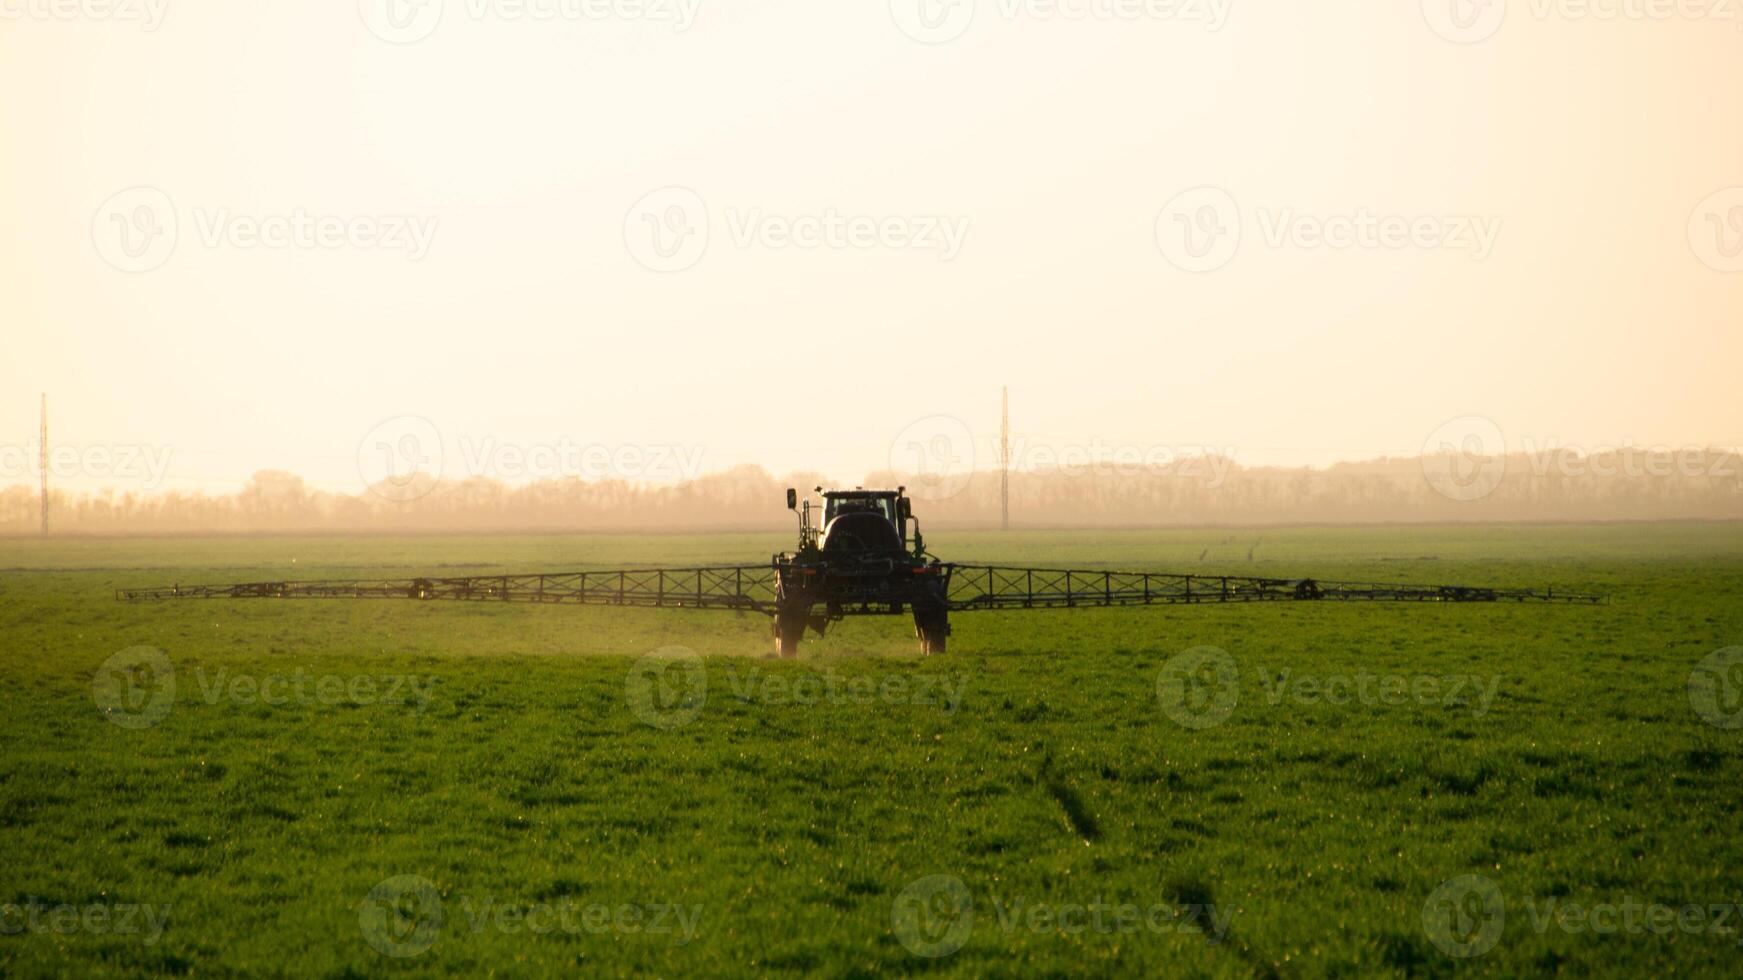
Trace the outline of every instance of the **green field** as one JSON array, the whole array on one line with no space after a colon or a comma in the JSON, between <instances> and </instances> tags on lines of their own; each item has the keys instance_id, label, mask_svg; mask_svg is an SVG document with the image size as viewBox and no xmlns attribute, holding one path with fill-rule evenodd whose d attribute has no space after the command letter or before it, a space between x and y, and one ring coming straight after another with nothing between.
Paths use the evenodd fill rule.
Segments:
<instances>
[{"instance_id":1,"label":"green field","mask_svg":"<svg viewBox=\"0 0 1743 980\"><path fill-rule=\"evenodd\" d=\"M1743 525L934 533L931 549L955 561L1569 588L1609 593L1604 607L1282 605L958 614L948 657L920 659L906 620L850 620L792 662L768 661L768 621L740 614L368 601L118 603L116 587L297 578L440 575L758 560L788 544L784 535L0 541L0 834L0 975L695 975L823 974L1276 976L1498 974L1737 975L1743 936L1743 728L1743 619Z\"/></svg>"}]
</instances>

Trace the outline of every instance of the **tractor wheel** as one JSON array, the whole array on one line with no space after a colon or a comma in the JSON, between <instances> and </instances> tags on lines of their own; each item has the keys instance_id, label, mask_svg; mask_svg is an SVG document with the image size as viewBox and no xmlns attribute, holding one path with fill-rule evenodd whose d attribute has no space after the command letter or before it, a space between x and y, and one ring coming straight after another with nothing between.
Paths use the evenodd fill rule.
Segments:
<instances>
[{"instance_id":1,"label":"tractor wheel","mask_svg":"<svg viewBox=\"0 0 1743 980\"><path fill-rule=\"evenodd\" d=\"M916 634L920 641L922 653L929 656L945 654L947 647L947 639L949 630L947 613L939 612L929 612L923 613L917 610L915 614Z\"/></svg>"},{"instance_id":2,"label":"tractor wheel","mask_svg":"<svg viewBox=\"0 0 1743 980\"><path fill-rule=\"evenodd\" d=\"M940 628L921 632L921 637L922 652L927 655L941 655L946 653L947 647L947 632Z\"/></svg>"},{"instance_id":3,"label":"tractor wheel","mask_svg":"<svg viewBox=\"0 0 1743 980\"><path fill-rule=\"evenodd\" d=\"M787 659L792 659L798 656L799 645L805 628L805 619L803 615L777 615L774 622L775 650L777 656Z\"/></svg>"}]
</instances>

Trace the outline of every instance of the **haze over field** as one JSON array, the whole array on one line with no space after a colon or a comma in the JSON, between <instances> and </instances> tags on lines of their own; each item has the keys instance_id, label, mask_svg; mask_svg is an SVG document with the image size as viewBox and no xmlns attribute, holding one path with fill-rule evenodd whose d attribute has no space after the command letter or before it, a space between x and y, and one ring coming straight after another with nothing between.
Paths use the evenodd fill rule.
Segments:
<instances>
[{"instance_id":1,"label":"haze over field","mask_svg":"<svg viewBox=\"0 0 1743 980\"><path fill-rule=\"evenodd\" d=\"M1453 455L1344 464L1325 469L1244 468L1224 457L1200 457L1149 470L1110 465L1016 471L1010 481L1011 520L1018 527L1134 527L1316 523L1671 520L1743 520L1743 459L1734 453L1625 453L1592 456L1555 453L1475 459ZM424 474L380 482L358 495L319 492L294 474L263 470L236 494L56 495L50 507L57 532L94 534L223 532L430 531L792 529L792 517L780 507L785 487L808 490L826 479L812 472L776 477L749 465L670 487L558 478L513 487L485 477L442 481ZM926 527L996 526L1000 518L999 476L984 470L949 474L872 472L865 485L908 487ZM33 534L38 528L37 499L29 488L0 490L0 534Z\"/></svg>"},{"instance_id":2,"label":"haze over field","mask_svg":"<svg viewBox=\"0 0 1743 980\"><path fill-rule=\"evenodd\" d=\"M879 470L936 468L941 425L950 466L991 466L1000 386L1012 386L1019 451L1125 450L1150 463L1214 453L1252 469L1468 452L1733 447L1743 442L1734 365L1743 362L1743 131L1714 95L1735 81L1738 26L1717 16L1592 16L1553 3L1516 4L1504 22L1447 23L1434 3L1336 7L1261 0L1054 9L1040 4L804 4L775 0L625 5L364 2L360 4L11 5L0 23L0 84L22 96L0 108L8 178L0 187L0 486L35 487L38 392L51 393L54 486L69 492L238 494L258 471L293 472L319 492L356 496L381 477L420 469L523 489L557 478L673 485L747 465L853 482ZM407 426L434 434L404 453Z\"/></svg>"}]
</instances>

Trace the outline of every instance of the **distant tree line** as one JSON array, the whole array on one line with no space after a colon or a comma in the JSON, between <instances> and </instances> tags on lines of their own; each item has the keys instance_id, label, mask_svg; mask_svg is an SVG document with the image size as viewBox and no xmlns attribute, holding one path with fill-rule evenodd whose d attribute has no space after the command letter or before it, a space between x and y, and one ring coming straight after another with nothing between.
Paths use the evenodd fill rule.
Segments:
<instances>
[{"instance_id":1,"label":"distant tree line","mask_svg":"<svg viewBox=\"0 0 1743 980\"><path fill-rule=\"evenodd\" d=\"M1473 460L1454 457L1397 458L1313 468L1242 467L1228 460L1180 459L1165 467L1056 469L1011 474L1011 520L1018 526L1135 526L1339 523L1743 519L1743 463L1735 453L1715 450L1669 454L1632 450L1594 456L1564 453ZM300 477L282 471L257 472L239 492L228 495L180 492L52 494L51 515L55 533L95 535L326 532L491 532L537 530L632 530L779 529L794 523L782 508L785 487L807 490L828 481L814 473L777 479L758 467L740 467L675 486L567 479L510 486L485 478L423 483L347 494L310 489ZM908 485L926 527L994 526L999 518L999 475L985 471L942 479L887 473L868 474L865 486ZM0 489L0 534L30 535L39 527L37 492L28 485Z\"/></svg>"}]
</instances>

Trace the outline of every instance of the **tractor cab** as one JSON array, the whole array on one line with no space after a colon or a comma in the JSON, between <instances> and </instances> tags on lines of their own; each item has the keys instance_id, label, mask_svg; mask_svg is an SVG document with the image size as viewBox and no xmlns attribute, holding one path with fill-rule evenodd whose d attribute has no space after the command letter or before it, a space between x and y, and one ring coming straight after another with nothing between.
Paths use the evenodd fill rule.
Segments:
<instances>
[{"instance_id":1,"label":"tractor cab","mask_svg":"<svg viewBox=\"0 0 1743 980\"><path fill-rule=\"evenodd\" d=\"M871 491L833 491L825 493L824 524L826 528L840 516L863 513L877 515L893 526L899 525L897 494L889 492Z\"/></svg>"},{"instance_id":2,"label":"tractor cab","mask_svg":"<svg viewBox=\"0 0 1743 980\"><path fill-rule=\"evenodd\" d=\"M917 522L913 519L911 505L903 487L892 490L825 490L819 486L816 491L822 498L821 508L808 499L801 505L796 491L788 490L788 505L801 516L800 551L815 550L830 554L897 554L920 550L921 544ZM911 522L914 526L912 541L908 530Z\"/></svg>"}]
</instances>

